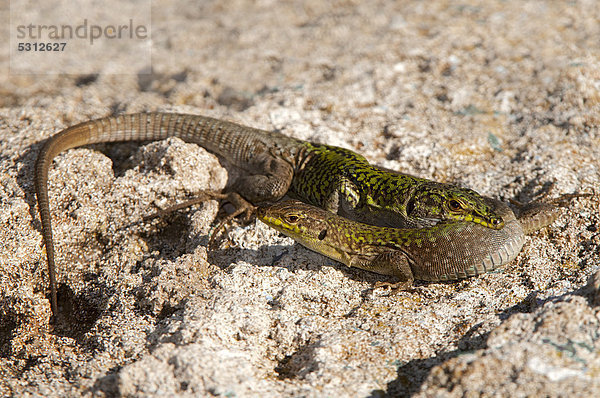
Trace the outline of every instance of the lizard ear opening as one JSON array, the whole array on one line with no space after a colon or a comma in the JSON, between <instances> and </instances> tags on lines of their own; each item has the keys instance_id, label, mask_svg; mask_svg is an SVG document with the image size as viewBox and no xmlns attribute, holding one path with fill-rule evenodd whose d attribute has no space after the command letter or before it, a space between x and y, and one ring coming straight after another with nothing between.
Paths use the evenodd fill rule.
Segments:
<instances>
[{"instance_id":1,"label":"lizard ear opening","mask_svg":"<svg viewBox=\"0 0 600 398\"><path fill-rule=\"evenodd\" d=\"M406 204L406 213L407 215L411 215L413 212L415 208L415 205L414 200L412 197Z\"/></svg>"},{"instance_id":2,"label":"lizard ear opening","mask_svg":"<svg viewBox=\"0 0 600 398\"><path fill-rule=\"evenodd\" d=\"M318 239L321 240L325 239L325 238L327 234L327 229L322 229L324 230L321 230L318 236Z\"/></svg>"}]
</instances>

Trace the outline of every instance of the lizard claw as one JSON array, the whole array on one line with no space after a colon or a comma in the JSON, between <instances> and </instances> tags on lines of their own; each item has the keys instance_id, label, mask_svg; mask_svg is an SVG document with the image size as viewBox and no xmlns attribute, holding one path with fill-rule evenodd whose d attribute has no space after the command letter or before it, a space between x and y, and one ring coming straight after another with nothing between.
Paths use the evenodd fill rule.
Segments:
<instances>
[{"instance_id":1,"label":"lizard claw","mask_svg":"<svg viewBox=\"0 0 600 398\"><path fill-rule=\"evenodd\" d=\"M207 201L213 199L223 199L228 195L215 192L205 191L200 191L196 197L163 209L158 208L155 212L150 214L143 217L143 221L147 221L151 220L155 218L160 218L164 217L169 214L179 210L187 208Z\"/></svg>"},{"instance_id":2,"label":"lizard claw","mask_svg":"<svg viewBox=\"0 0 600 398\"><path fill-rule=\"evenodd\" d=\"M208 245L209 249L213 247L216 238L219 233L224 227L225 225L236 217L242 214L244 215L243 218L246 223L251 221L256 212L256 207L251 204L240 196L239 194L233 192L225 195L225 199L226 198L228 202L235 206L236 210L230 214L218 224L216 228L211 232L211 236L209 240Z\"/></svg>"},{"instance_id":3,"label":"lizard claw","mask_svg":"<svg viewBox=\"0 0 600 398\"><path fill-rule=\"evenodd\" d=\"M148 221L158 217L162 217L179 210L211 200L224 200L232 204L237 209L222 220L212 232L208 244L210 249L215 242L216 237L226 224L242 213L244 222L247 223L251 221L257 208L235 192L223 193L208 191L200 191L196 197L178 204L163 209L159 209L153 213L143 217L143 221Z\"/></svg>"}]
</instances>

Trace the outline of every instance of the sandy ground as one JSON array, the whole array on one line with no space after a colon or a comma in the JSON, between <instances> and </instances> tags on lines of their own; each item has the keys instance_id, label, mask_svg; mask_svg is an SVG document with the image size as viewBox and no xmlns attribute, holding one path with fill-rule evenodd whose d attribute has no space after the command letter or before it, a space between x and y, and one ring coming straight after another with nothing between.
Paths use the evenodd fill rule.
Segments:
<instances>
[{"instance_id":1,"label":"sandy ground","mask_svg":"<svg viewBox=\"0 0 600 398\"><path fill-rule=\"evenodd\" d=\"M324 2L230 1L158 1L153 2L152 75L17 75L8 73L8 48L0 53L0 243L0 395L29 396L343 396L534 396L600 396L600 312L599 308L600 218L598 197L575 200L552 226L528 238L520 256L503 271L454 283L418 283L414 289L394 294L370 288L383 277L345 267L301 247L259 223L233 225L215 250L207 250L207 235L215 223L217 203L210 203L154 221L142 223L142 216L208 188L221 189L229 173L206 150L174 139L145 145L114 145L72 150L57 157L49 177L63 319L55 326L49 324L48 278L32 179L34 162L43 140L70 124L116 113L159 110L202 114L357 150L376 164L428 178L467 186L489 196L526 202L600 187L600 10L595 1L339 1L327 6ZM8 6L0 6L0 17L8 21Z\"/></svg>"}]
</instances>

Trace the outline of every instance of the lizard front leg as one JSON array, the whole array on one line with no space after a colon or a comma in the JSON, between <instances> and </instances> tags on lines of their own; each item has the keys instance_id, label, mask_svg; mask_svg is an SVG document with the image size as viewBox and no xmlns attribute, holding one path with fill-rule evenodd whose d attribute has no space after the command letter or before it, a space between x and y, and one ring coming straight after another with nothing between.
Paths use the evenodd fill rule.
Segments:
<instances>
[{"instance_id":1,"label":"lizard front leg","mask_svg":"<svg viewBox=\"0 0 600 398\"><path fill-rule=\"evenodd\" d=\"M294 174L294 170L291 164L282 159L268 153L264 153L255 157L246 169L251 174L242 176L237 179L229 190L237 193L251 203L256 205L268 202L274 202L282 198L287 192L291 186Z\"/></svg>"},{"instance_id":2,"label":"lizard front leg","mask_svg":"<svg viewBox=\"0 0 600 398\"><path fill-rule=\"evenodd\" d=\"M399 250L387 250L374 256L355 255L351 257L348 266L362 269L384 275L388 275L397 277L401 280L397 283L379 282L375 283L375 287L390 287L393 289L405 290L411 287L414 281L414 277L410 265L410 261L407 254Z\"/></svg>"}]
</instances>

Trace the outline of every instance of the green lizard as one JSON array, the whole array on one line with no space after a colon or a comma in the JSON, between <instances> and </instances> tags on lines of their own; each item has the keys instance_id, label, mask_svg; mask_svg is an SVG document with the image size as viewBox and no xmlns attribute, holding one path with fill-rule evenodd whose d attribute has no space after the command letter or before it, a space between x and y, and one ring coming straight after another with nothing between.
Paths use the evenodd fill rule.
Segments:
<instances>
[{"instance_id":1,"label":"green lizard","mask_svg":"<svg viewBox=\"0 0 600 398\"><path fill-rule=\"evenodd\" d=\"M35 185L47 257L53 315L57 314L56 286L53 239L47 188L48 170L54 157L64 150L93 143L159 140L174 136L188 142L196 143L248 172L228 188L227 198L239 208L236 214L253 209L252 205L275 201L288 194L337 214L373 224L412 227L432 226L443 220L460 220L494 230L503 229L504 221L475 191L389 171L370 165L364 157L349 150L331 146L310 143L279 134L202 116L164 113L141 113L111 117L84 122L65 129L49 139L42 148L35 165Z\"/></svg>"},{"instance_id":2,"label":"green lizard","mask_svg":"<svg viewBox=\"0 0 600 398\"><path fill-rule=\"evenodd\" d=\"M411 286L414 280L439 281L460 279L496 270L513 260L522 248L525 235L552 223L558 216L558 208L548 203L534 203L520 207L518 218L506 204L492 199L486 199L489 205L504 218L505 226L500 230L495 230L473 223L461 221L443 221L431 227L415 229L381 227L355 222L299 201L288 200L257 209L257 216L263 222L297 241L310 249L350 266L381 274L395 276L401 280L393 286L403 289Z\"/></svg>"}]
</instances>

